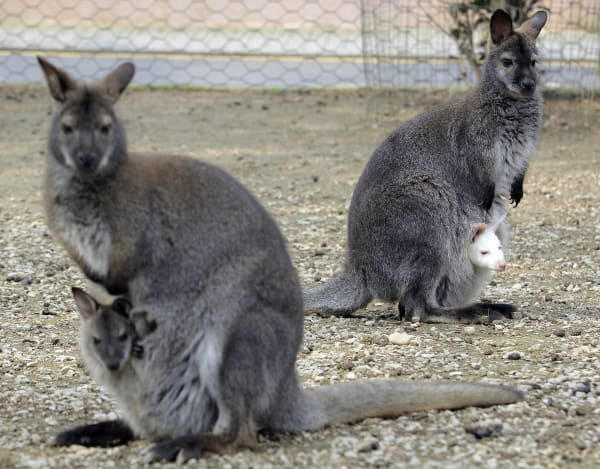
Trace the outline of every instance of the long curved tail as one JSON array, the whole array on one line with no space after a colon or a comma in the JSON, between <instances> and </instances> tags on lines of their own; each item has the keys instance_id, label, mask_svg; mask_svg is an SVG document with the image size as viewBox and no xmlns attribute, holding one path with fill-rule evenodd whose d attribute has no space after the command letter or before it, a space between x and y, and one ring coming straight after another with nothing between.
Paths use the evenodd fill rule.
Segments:
<instances>
[{"instance_id":1,"label":"long curved tail","mask_svg":"<svg viewBox=\"0 0 600 469\"><path fill-rule=\"evenodd\" d=\"M362 276L346 268L342 274L329 280L323 285L303 292L304 298L304 305L305 311L309 311L314 310L320 313L339 315L346 315L364 306L371 300L371 296L368 291L364 280Z\"/></svg>"},{"instance_id":2,"label":"long curved tail","mask_svg":"<svg viewBox=\"0 0 600 469\"><path fill-rule=\"evenodd\" d=\"M437 409L456 409L472 406L488 406L515 403L524 399L524 394L517 389L504 386L463 382L438 382L375 380L365 380L311 388L304 390L293 411L294 417L287 421L293 427L284 430L293 431L312 430L336 423L352 422L372 417L393 417L412 412Z\"/></svg>"}]
</instances>

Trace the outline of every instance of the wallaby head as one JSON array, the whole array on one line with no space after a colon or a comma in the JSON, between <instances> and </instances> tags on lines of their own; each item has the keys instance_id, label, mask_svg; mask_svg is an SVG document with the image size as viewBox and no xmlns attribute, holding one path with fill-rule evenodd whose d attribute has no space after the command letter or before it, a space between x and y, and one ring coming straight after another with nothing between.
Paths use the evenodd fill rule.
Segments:
<instances>
[{"instance_id":1,"label":"wallaby head","mask_svg":"<svg viewBox=\"0 0 600 469\"><path fill-rule=\"evenodd\" d=\"M536 90L538 81L536 39L547 20L548 14L544 11L539 11L517 28L513 30L512 21L509 15L502 10L496 10L492 16L490 23L490 29L492 46L484 70L484 82L488 85L495 84L503 93L516 98L528 98L533 96Z\"/></svg>"},{"instance_id":2,"label":"wallaby head","mask_svg":"<svg viewBox=\"0 0 600 469\"><path fill-rule=\"evenodd\" d=\"M481 224L476 227L468 245L468 255L472 264L482 269L504 272L506 265L502 244L496 233L504 217L503 217L491 225Z\"/></svg>"},{"instance_id":3,"label":"wallaby head","mask_svg":"<svg viewBox=\"0 0 600 469\"><path fill-rule=\"evenodd\" d=\"M52 120L49 137L49 156L51 163L55 162L82 177L95 177L110 174L126 156L127 152L125 132L114 111L114 105L133 77L135 69L133 63L123 63L102 79L93 83L84 83L77 80L62 70L38 56L38 61L43 71L50 93L56 104L55 112Z\"/></svg>"},{"instance_id":4,"label":"wallaby head","mask_svg":"<svg viewBox=\"0 0 600 469\"><path fill-rule=\"evenodd\" d=\"M156 327L155 322L147 317L145 312L131 314L131 305L126 298L118 298L109 306L101 305L91 296L80 288L72 287L72 293L82 318L82 335L81 340L87 342L81 344L89 350L93 350L99 360L103 362L109 370L114 371L120 370L129 360L135 348L135 342L137 338L142 337L152 332Z\"/></svg>"}]
</instances>

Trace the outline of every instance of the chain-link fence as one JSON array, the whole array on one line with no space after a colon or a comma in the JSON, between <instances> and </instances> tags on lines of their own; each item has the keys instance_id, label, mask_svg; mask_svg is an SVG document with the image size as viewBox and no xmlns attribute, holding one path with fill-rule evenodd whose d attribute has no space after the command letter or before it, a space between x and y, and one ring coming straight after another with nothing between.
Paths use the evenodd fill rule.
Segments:
<instances>
[{"instance_id":1,"label":"chain-link fence","mask_svg":"<svg viewBox=\"0 0 600 469\"><path fill-rule=\"evenodd\" d=\"M473 73L446 27L452 23L448 11L461 3L440 0L409 1L405 0L111 0L3 0L0 4L0 82L37 82L42 79L34 55L44 55L83 78L93 78L109 70L122 59L133 60L137 65L136 83L218 86L299 87L322 86L383 86L448 85L473 79ZM545 62L545 82L551 85L591 89L600 87L600 0L561 1L549 0L538 3L551 11L551 18L541 38L542 58Z\"/></svg>"}]
</instances>

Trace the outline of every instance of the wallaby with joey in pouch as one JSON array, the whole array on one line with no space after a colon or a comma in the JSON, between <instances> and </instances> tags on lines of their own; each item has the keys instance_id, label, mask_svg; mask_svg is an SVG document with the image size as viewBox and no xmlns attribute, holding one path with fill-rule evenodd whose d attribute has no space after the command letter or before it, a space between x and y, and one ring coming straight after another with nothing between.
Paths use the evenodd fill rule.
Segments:
<instances>
[{"instance_id":1,"label":"wallaby with joey in pouch","mask_svg":"<svg viewBox=\"0 0 600 469\"><path fill-rule=\"evenodd\" d=\"M341 274L304 293L305 308L325 314L346 315L364 306L373 298L399 302L399 314L409 320L417 317L426 322L486 323L492 320L511 317L516 308L511 304L470 303L485 284L465 253L464 247L474 223L501 218L505 213L505 199L510 199L516 207L523 196L523 182L530 157L536 146L542 118L542 96L538 84L536 39L547 20L547 12L539 11L513 31L510 15L499 9L491 17L490 28L492 47L482 70L482 78L478 86L468 93L413 118L394 131L375 151L359 179L351 200L348 222L348 242L345 265ZM503 221L498 230L499 239L506 248L508 240L508 225Z\"/></svg>"},{"instance_id":2,"label":"wallaby with joey in pouch","mask_svg":"<svg viewBox=\"0 0 600 469\"><path fill-rule=\"evenodd\" d=\"M203 451L225 451L256 444L257 430L298 431L315 429L337 422L348 422L370 417L387 417L424 409L452 409L472 405L492 405L516 402L524 398L518 390L494 385L452 382L405 382L370 380L305 389L299 384L294 364L303 336L303 305L300 284L279 229L269 214L243 186L219 168L192 158L128 153L124 129L115 113L114 105L134 75L133 64L122 64L98 82L84 83L39 57L56 108L50 127L45 188L46 213L50 229L89 278L105 286L112 294L124 294L135 310L149 313L157 328L135 339L143 349L143 357L130 359L113 371L98 348L89 345L90 328L83 328L82 353L94 378L108 386L124 414L124 421L111 421L77 427L57 435L56 445L83 444L88 446L125 443L135 436L161 442L150 449L152 459L196 458ZM90 314L100 308L94 299L80 294L76 303Z\"/></svg>"}]
</instances>

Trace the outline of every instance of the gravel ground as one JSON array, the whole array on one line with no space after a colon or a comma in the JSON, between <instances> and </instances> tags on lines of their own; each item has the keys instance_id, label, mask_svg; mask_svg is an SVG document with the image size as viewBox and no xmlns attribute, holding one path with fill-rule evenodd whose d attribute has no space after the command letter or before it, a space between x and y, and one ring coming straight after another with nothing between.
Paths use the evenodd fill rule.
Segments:
<instances>
[{"instance_id":1,"label":"gravel ground","mask_svg":"<svg viewBox=\"0 0 600 469\"><path fill-rule=\"evenodd\" d=\"M302 380L311 385L371 377L402 379L445 379L499 382L515 385L527 393L527 401L503 407L419 413L388 420L372 419L353 425L338 425L321 431L262 439L258 449L225 456L210 455L192 465L200 467L548 467L598 467L600 463L600 194L599 101L548 99L542 140L525 182L525 196L519 207L508 211L513 234L507 272L497 275L483 294L490 300L515 302L521 313L518 319L489 326L407 324L397 321L395 305L375 302L351 318L307 317L305 343L297 364ZM366 114L369 98L358 91L260 92L153 89L128 90L119 107L128 128L132 150L191 154L227 168L254 192L276 218L289 242L289 249L305 286L333 275L342 266L348 202L361 169L378 142L403 120L447 97L446 93L396 95L396 105L377 127ZM70 296L70 286L82 283L81 275L47 231L42 214L40 189L44 162L44 141L52 105L44 88L0 88L1 179L0 230L0 376L0 467L144 467L145 440L115 449L53 448L47 444L59 429L114 416L114 402L88 376L81 362L77 344L78 313ZM396 346L387 337L397 331L411 337Z\"/></svg>"}]
</instances>

